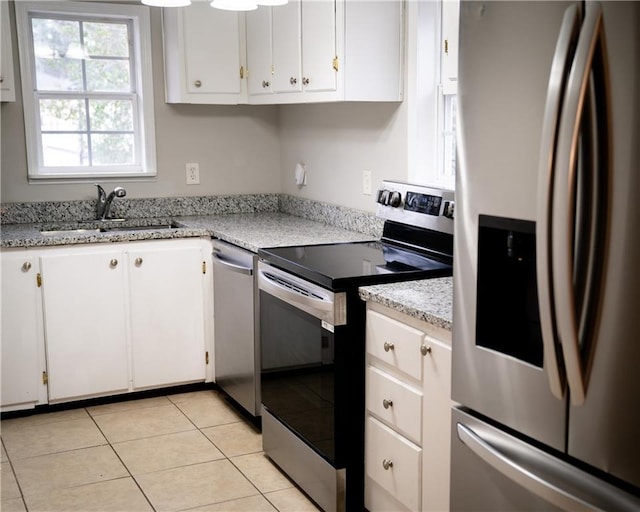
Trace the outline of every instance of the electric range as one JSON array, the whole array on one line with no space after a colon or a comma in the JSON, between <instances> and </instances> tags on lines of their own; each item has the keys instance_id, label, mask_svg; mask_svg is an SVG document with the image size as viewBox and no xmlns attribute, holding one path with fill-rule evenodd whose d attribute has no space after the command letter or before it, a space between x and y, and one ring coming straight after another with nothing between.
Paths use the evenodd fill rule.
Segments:
<instances>
[{"instance_id":1,"label":"electric range","mask_svg":"<svg viewBox=\"0 0 640 512\"><path fill-rule=\"evenodd\" d=\"M259 250L258 278L260 322L261 380L263 447L266 454L326 511L359 510L364 509L364 456L365 304L357 295L360 286L448 276L452 275L454 195L452 191L385 180L377 194L377 216L385 220L381 239L376 241L282 247Z\"/></svg>"}]
</instances>

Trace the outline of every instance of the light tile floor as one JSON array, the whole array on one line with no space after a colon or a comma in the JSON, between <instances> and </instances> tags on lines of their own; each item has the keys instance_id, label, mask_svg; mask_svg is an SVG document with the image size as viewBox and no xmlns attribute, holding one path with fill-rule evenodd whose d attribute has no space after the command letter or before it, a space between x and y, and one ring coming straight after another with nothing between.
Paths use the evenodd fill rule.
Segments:
<instances>
[{"instance_id":1,"label":"light tile floor","mask_svg":"<svg viewBox=\"0 0 640 512\"><path fill-rule=\"evenodd\" d=\"M115 511L120 512L159 511L315 511L319 510L262 452L261 434L213 389L121 402L5 420L1 422L0 436L2 440L0 509L4 512L21 511Z\"/></svg>"}]
</instances>

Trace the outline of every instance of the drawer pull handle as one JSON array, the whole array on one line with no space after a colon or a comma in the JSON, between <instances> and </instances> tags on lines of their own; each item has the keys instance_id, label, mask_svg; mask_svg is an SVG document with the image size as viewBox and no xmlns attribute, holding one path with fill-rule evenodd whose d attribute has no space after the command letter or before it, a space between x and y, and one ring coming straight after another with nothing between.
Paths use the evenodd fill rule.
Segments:
<instances>
[{"instance_id":1,"label":"drawer pull handle","mask_svg":"<svg viewBox=\"0 0 640 512\"><path fill-rule=\"evenodd\" d=\"M110 266L111 268L115 268L118 264L118 260L114 258L110 260Z\"/></svg>"},{"instance_id":2,"label":"drawer pull handle","mask_svg":"<svg viewBox=\"0 0 640 512\"><path fill-rule=\"evenodd\" d=\"M425 356L428 354L430 354L432 350L431 347L423 344L420 349L422 355Z\"/></svg>"},{"instance_id":3,"label":"drawer pull handle","mask_svg":"<svg viewBox=\"0 0 640 512\"><path fill-rule=\"evenodd\" d=\"M22 266L22 271L25 272L29 271L31 269L32 265L31 263L27 261L28 262L24 262Z\"/></svg>"},{"instance_id":4,"label":"drawer pull handle","mask_svg":"<svg viewBox=\"0 0 640 512\"><path fill-rule=\"evenodd\" d=\"M385 342L384 344L384 348L385 352L389 352L390 350L394 350L395 347L393 343Z\"/></svg>"},{"instance_id":5,"label":"drawer pull handle","mask_svg":"<svg viewBox=\"0 0 640 512\"><path fill-rule=\"evenodd\" d=\"M135 265L136 267L140 267L142 265L143 261L144 260L140 257L137 257L135 260Z\"/></svg>"},{"instance_id":6,"label":"drawer pull handle","mask_svg":"<svg viewBox=\"0 0 640 512\"><path fill-rule=\"evenodd\" d=\"M296 85L297 83L297 78L295 77L290 77L290 81L289 79L291 85Z\"/></svg>"},{"instance_id":7,"label":"drawer pull handle","mask_svg":"<svg viewBox=\"0 0 640 512\"><path fill-rule=\"evenodd\" d=\"M392 468L393 467L393 463L392 460L385 459L382 461L382 465L385 470L388 470Z\"/></svg>"},{"instance_id":8,"label":"drawer pull handle","mask_svg":"<svg viewBox=\"0 0 640 512\"><path fill-rule=\"evenodd\" d=\"M384 399L383 400L383 407L386 409L388 409L393 406L393 404L392 400Z\"/></svg>"}]
</instances>

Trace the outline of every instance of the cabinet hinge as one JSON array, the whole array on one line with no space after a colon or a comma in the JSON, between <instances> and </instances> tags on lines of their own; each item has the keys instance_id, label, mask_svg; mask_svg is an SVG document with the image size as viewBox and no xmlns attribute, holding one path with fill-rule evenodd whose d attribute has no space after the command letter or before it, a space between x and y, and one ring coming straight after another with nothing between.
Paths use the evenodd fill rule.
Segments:
<instances>
[{"instance_id":1,"label":"cabinet hinge","mask_svg":"<svg viewBox=\"0 0 640 512\"><path fill-rule=\"evenodd\" d=\"M42 374L42 381L43 385L49 384L48 383L48 376L46 371L43 371Z\"/></svg>"},{"instance_id":2,"label":"cabinet hinge","mask_svg":"<svg viewBox=\"0 0 640 512\"><path fill-rule=\"evenodd\" d=\"M240 79L244 79L244 77L245 71L243 66L241 66L239 71L240 77Z\"/></svg>"},{"instance_id":3,"label":"cabinet hinge","mask_svg":"<svg viewBox=\"0 0 640 512\"><path fill-rule=\"evenodd\" d=\"M205 353L205 362L207 366L209 363L209 353L207 350Z\"/></svg>"},{"instance_id":4,"label":"cabinet hinge","mask_svg":"<svg viewBox=\"0 0 640 512\"><path fill-rule=\"evenodd\" d=\"M202 264L202 273L205 274L206 274L206 261L203 261Z\"/></svg>"},{"instance_id":5,"label":"cabinet hinge","mask_svg":"<svg viewBox=\"0 0 640 512\"><path fill-rule=\"evenodd\" d=\"M339 70L339 60L337 56L333 58L332 65L334 70L337 71Z\"/></svg>"},{"instance_id":6,"label":"cabinet hinge","mask_svg":"<svg viewBox=\"0 0 640 512\"><path fill-rule=\"evenodd\" d=\"M271 74L274 75L275 73L275 68L273 64L271 66Z\"/></svg>"},{"instance_id":7,"label":"cabinet hinge","mask_svg":"<svg viewBox=\"0 0 640 512\"><path fill-rule=\"evenodd\" d=\"M36 278L37 287L41 287L42 285L42 277L40 273L37 273Z\"/></svg>"},{"instance_id":8,"label":"cabinet hinge","mask_svg":"<svg viewBox=\"0 0 640 512\"><path fill-rule=\"evenodd\" d=\"M448 55L448 39L445 39L444 42L444 53Z\"/></svg>"}]
</instances>

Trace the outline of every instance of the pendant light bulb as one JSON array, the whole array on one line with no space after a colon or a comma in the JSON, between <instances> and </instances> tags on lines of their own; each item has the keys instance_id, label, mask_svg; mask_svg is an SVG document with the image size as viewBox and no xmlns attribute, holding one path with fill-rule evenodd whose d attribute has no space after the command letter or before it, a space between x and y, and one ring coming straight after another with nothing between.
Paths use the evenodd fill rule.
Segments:
<instances>
[{"instance_id":1,"label":"pendant light bulb","mask_svg":"<svg viewBox=\"0 0 640 512\"><path fill-rule=\"evenodd\" d=\"M191 5L191 0L141 0L142 4L155 7L183 7Z\"/></svg>"},{"instance_id":2,"label":"pendant light bulb","mask_svg":"<svg viewBox=\"0 0 640 512\"><path fill-rule=\"evenodd\" d=\"M249 11L257 9L258 5L255 0L213 0L210 4L212 7L223 10L234 11Z\"/></svg>"}]
</instances>

